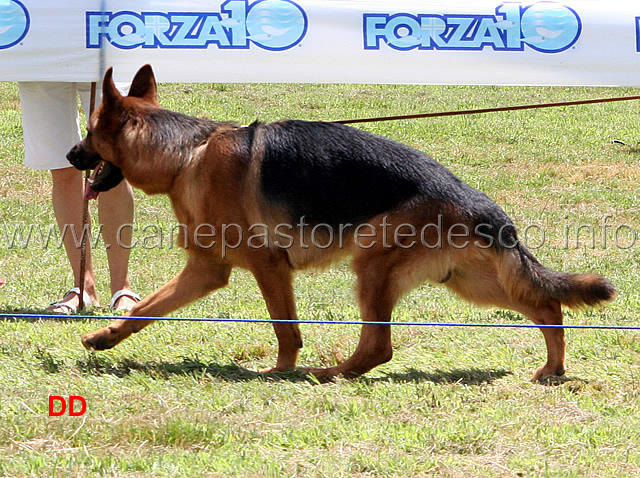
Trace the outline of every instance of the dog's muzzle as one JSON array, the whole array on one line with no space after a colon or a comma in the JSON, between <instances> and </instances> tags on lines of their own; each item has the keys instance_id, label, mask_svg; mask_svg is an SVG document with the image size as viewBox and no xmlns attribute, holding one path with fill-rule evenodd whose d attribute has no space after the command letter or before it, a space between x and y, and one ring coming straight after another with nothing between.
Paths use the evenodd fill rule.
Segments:
<instances>
[{"instance_id":1,"label":"dog's muzzle","mask_svg":"<svg viewBox=\"0 0 640 478\"><path fill-rule=\"evenodd\" d=\"M99 154L87 149L82 142L76 145L67 153L66 157L70 164L77 169L84 171L84 170L95 169L102 159L102 158Z\"/></svg>"},{"instance_id":2,"label":"dog's muzzle","mask_svg":"<svg viewBox=\"0 0 640 478\"><path fill-rule=\"evenodd\" d=\"M76 169L83 170L94 170L87 182L85 190L85 198L89 199L93 199L97 198L99 193L107 191L117 186L124 178L121 169L103 160L99 154L87 149L82 142L72 148L67 155L67 159Z\"/></svg>"}]
</instances>

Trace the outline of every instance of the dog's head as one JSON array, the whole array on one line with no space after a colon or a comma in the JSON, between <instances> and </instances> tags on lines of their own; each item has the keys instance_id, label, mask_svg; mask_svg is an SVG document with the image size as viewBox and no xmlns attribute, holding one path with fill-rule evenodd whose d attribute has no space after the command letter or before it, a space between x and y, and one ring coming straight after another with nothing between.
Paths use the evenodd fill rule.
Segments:
<instances>
[{"instance_id":1,"label":"dog's head","mask_svg":"<svg viewBox=\"0 0 640 478\"><path fill-rule=\"evenodd\" d=\"M123 97L117 90L113 81L113 71L110 67L104 75L102 102L93 113L89 121L87 136L70 150L66 157L73 166L80 170L94 169L84 195L89 199L97 197L100 192L108 191L116 186L125 178L127 170L132 166L131 161L135 162L135 155L127 146L131 141L131 127L136 125L138 111L146 106L157 107L157 86L151 66L146 64L138 71L133 80L127 97Z\"/></svg>"}]
</instances>

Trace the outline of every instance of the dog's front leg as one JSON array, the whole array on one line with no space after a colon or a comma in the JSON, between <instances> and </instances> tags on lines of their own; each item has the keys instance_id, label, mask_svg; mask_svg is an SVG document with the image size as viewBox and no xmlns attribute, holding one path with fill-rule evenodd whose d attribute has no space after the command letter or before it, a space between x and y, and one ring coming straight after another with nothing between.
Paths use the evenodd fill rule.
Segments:
<instances>
[{"instance_id":1,"label":"dog's front leg","mask_svg":"<svg viewBox=\"0 0 640 478\"><path fill-rule=\"evenodd\" d=\"M205 257L197 256L191 256L185 268L169 282L134 306L127 315L135 317L161 317L187 304L204 296L215 289L223 287L227 284L231 269L231 265L213 263ZM153 320L130 319L124 318L115 321L108 326L82 336L82 343L87 349L102 350L111 348L129 336L153 322Z\"/></svg>"},{"instance_id":2,"label":"dog's front leg","mask_svg":"<svg viewBox=\"0 0 640 478\"><path fill-rule=\"evenodd\" d=\"M290 265L283 256L270 255L253 261L251 268L260 288L271 318L275 320L297 320L296 310L292 284L292 274ZM297 323L276 322L272 324L278 341L278 353L276 367L262 370L264 373L294 370L299 350L302 346L301 334Z\"/></svg>"}]
</instances>

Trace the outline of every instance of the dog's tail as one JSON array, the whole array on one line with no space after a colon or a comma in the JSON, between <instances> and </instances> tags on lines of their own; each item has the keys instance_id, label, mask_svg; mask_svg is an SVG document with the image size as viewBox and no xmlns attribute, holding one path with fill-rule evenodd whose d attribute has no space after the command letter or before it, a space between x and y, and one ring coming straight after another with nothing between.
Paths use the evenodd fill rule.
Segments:
<instances>
[{"instance_id":1,"label":"dog's tail","mask_svg":"<svg viewBox=\"0 0 640 478\"><path fill-rule=\"evenodd\" d=\"M579 308L587 306L593 306L613 299L616 294L616 288L604 277L597 274L576 274L553 271L543 266L524 245L518 242L512 251L511 257L520 263L517 267L510 268L511 274L515 273L520 277L512 277L508 281L511 287L511 294L520 300L524 300L528 302L541 303L550 300L555 300L571 308Z\"/></svg>"}]
</instances>

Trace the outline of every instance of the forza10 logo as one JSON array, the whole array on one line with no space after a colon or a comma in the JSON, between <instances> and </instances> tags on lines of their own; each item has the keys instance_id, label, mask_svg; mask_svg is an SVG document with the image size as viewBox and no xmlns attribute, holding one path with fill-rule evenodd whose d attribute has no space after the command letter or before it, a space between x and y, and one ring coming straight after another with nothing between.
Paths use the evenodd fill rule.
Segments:
<instances>
[{"instance_id":1,"label":"forza10 logo","mask_svg":"<svg viewBox=\"0 0 640 478\"><path fill-rule=\"evenodd\" d=\"M101 48L104 39L118 49L149 48L158 49L167 48L190 49L203 49L213 45L221 49L248 49L252 43L263 49L275 51L289 49L298 44L305 36L308 24L307 16L303 9L291 0L259 0L251 4L246 0L229 0L222 4L220 13L214 12L146 12L138 13L130 11L107 12L91 11L86 14L87 33L86 44L87 48Z\"/></svg>"},{"instance_id":2,"label":"forza10 logo","mask_svg":"<svg viewBox=\"0 0 640 478\"><path fill-rule=\"evenodd\" d=\"M495 15L425 14L414 15L405 13L387 14L364 14L364 48L368 50L380 50L382 42L395 50L481 50L488 47L496 51L522 51L527 46L532 49L544 53L556 53L564 51L573 46L580 36L582 28L581 19L573 9L555 2L543 1L524 7L519 3L505 3L495 8Z\"/></svg>"}]
</instances>

